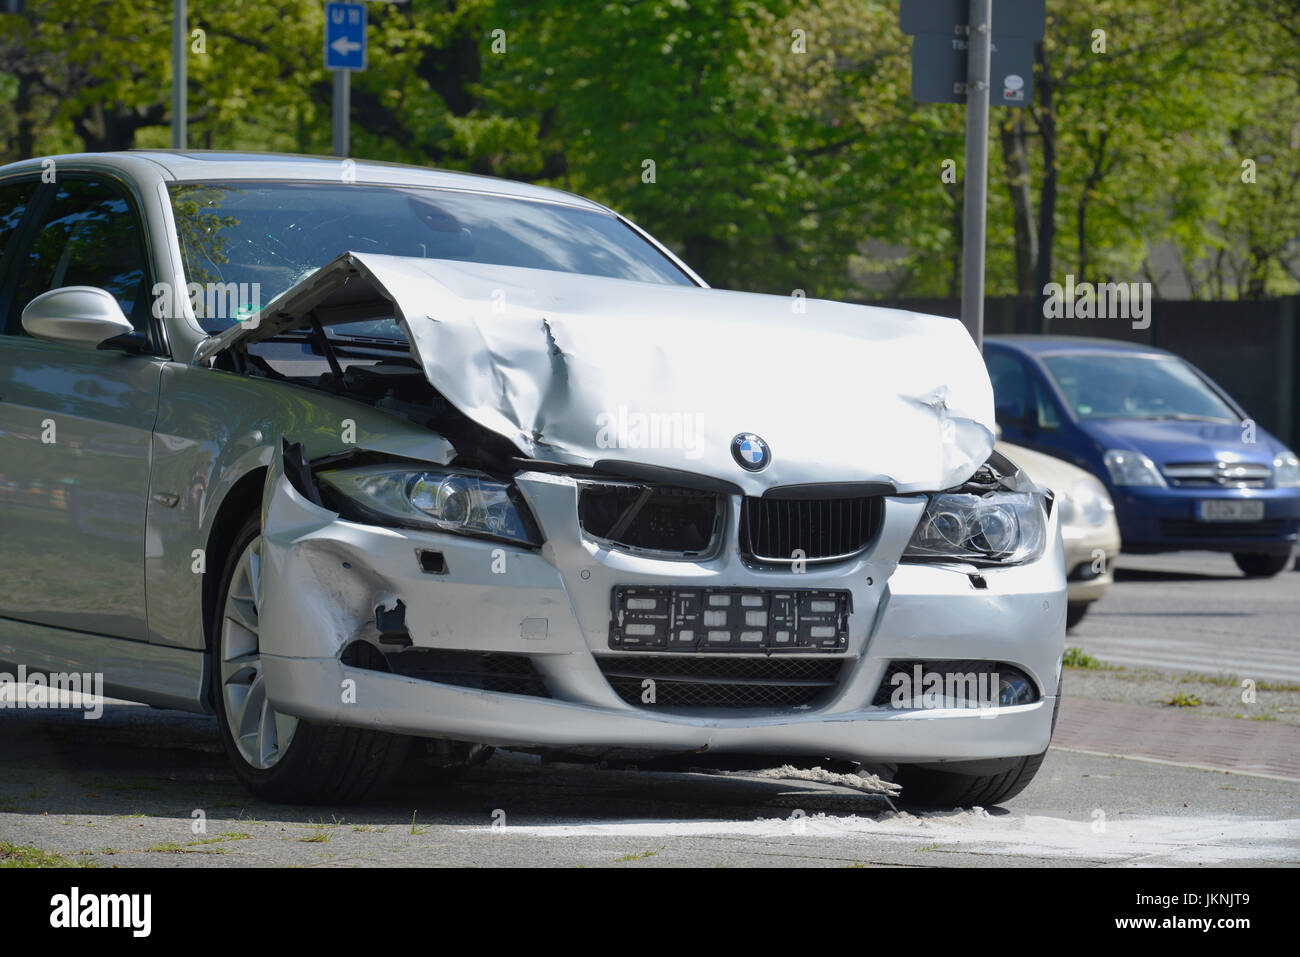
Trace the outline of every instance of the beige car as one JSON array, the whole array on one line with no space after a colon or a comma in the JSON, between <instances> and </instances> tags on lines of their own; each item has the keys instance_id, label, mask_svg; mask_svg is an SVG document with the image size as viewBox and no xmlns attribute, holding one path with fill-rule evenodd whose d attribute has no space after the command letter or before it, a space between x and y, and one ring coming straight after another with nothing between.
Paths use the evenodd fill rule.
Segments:
<instances>
[{"instance_id":1,"label":"beige car","mask_svg":"<svg viewBox=\"0 0 1300 957\"><path fill-rule=\"evenodd\" d=\"M1068 585L1067 629L1075 627L1085 614L1090 604L1104 596L1113 579L1112 562L1120 551L1121 541L1113 503L1104 485L1089 473L1060 459L999 440L995 449L1024 469L1037 482L1052 489L1060 499L1061 525Z\"/></svg>"}]
</instances>

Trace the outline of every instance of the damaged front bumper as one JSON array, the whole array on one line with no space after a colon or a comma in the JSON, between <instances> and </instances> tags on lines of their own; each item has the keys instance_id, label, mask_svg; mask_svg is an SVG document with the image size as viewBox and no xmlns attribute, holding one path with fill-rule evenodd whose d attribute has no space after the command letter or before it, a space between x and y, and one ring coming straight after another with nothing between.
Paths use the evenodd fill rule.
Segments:
<instances>
[{"instance_id":1,"label":"damaged front bumper","mask_svg":"<svg viewBox=\"0 0 1300 957\"><path fill-rule=\"evenodd\" d=\"M883 523L870 547L850 559L800 570L754 566L733 545L690 562L619 550L585 536L578 518L580 479L546 472L524 472L514 480L544 530L545 544L539 549L430 531L381 527L350 521L305 498L277 467L271 470L264 502L261 580L262 660L271 706L284 713L312 721L496 745L616 754L708 751L820 756L874 763L923 763L1015 757L1042 752L1048 745L1059 682L1066 607L1064 565L1055 509L1049 517L1049 546L1041 557L1025 564L995 569L898 562L925 508L924 497L888 496ZM768 654L633 651L611 646L611 596L617 587L818 590L846 593L850 611L841 651ZM738 700L724 707L656 704L653 695L628 694L626 676L662 663L708 660L785 668L771 686L786 691L803 680L795 662L808 662L823 691L802 703ZM1034 688L1030 703L982 707L893 707L888 699L889 676L926 662L1012 667ZM748 693L770 686L745 680L740 667L715 679ZM724 519L732 543L741 505L736 497Z\"/></svg>"}]
</instances>

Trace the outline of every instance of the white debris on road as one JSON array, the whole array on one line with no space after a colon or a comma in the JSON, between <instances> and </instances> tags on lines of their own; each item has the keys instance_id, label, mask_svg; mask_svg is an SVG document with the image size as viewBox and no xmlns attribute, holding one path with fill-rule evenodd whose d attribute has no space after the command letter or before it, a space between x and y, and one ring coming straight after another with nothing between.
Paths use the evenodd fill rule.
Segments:
<instances>
[{"instance_id":1,"label":"white debris on road","mask_svg":"<svg viewBox=\"0 0 1300 957\"><path fill-rule=\"evenodd\" d=\"M790 765L784 765L780 767L757 771L723 772L729 775L743 777L782 780L803 781L842 786L866 793L891 797L898 796L901 791L901 785L886 781L876 775L859 773L850 774L831 772L819 767L808 769L796 768Z\"/></svg>"}]
</instances>

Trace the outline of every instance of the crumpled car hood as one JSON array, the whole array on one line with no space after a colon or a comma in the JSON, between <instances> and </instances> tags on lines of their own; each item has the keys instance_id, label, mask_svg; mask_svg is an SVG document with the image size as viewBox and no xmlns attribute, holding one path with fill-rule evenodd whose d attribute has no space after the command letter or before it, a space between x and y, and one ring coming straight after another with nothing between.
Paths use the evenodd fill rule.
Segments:
<instances>
[{"instance_id":1,"label":"crumpled car hood","mask_svg":"<svg viewBox=\"0 0 1300 957\"><path fill-rule=\"evenodd\" d=\"M526 457L587 467L602 462L682 471L730 483L755 496L775 487L820 483L879 483L903 492L939 490L961 484L988 456L994 445L993 395L981 356L963 326L955 320L867 306L613 279L527 268L352 253L341 256L268 304L259 315L202 344L199 361L242 341L254 341L301 324L312 310L323 325L392 314L406 329L413 353L432 385L469 418L512 441ZM770 448L770 464L760 472L746 471L733 458L732 439L739 433L756 433Z\"/></svg>"}]
</instances>

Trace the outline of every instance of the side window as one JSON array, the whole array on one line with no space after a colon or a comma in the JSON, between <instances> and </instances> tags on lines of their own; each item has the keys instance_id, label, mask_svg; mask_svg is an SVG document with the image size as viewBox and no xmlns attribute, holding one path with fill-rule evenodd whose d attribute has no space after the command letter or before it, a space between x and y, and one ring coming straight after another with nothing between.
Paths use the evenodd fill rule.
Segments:
<instances>
[{"instance_id":1,"label":"side window","mask_svg":"<svg viewBox=\"0 0 1300 957\"><path fill-rule=\"evenodd\" d=\"M7 262L8 248L16 233L19 224L30 203L31 198L37 184L33 181L0 185L0 278L3 277Z\"/></svg>"},{"instance_id":2,"label":"side window","mask_svg":"<svg viewBox=\"0 0 1300 957\"><path fill-rule=\"evenodd\" d=\"M1030 383L1023 365L1015 358L1004 353L991 351L984 356L994 392L996 416L1000 422L1021 421L1027 418L1031 397Z\"/></svg>"},{"instance_id":3,"label":"side window","mask_svg":"<svg viewBox=\"0 0 1300 957\"><path fill-rule=\"evenodd\" d=\"M9 248L17 242L18 228L29 206L37 185L36 181L0 184L0 303L3 303L3 288L12 254ZM0 319L3 319L3 306L0 304ZM4 324L0 321L0 333L4 332Z\"/></svg>"},{"instance_id":4,"label":"side window","mask_svg":"<svg viewBox=\"0 0 1300 957\"><path fill-rule=\"evenodd\" d=\"M64 179L24 255L21 249L15 264L19 272L11 305L7 332L21 334L21 310L36 296L51 289L79 285L100 287L113 295L138 332L150 332L150 287L143 236L123 190L112 183L85 179Z\"/></svg>"},{"instance_id":5,"label":"side window","mask_svg":"<svg viewBox=\"0 0 1300 957\"><path fill-rule=\"evenodd\" d=\"M1041 381L1035 380L1033 384L1033 390L1036 407L1038 428L1045 430L1052 431L1061 429L1060 410L1054 398Z\"/></svg>"}]
</instances>

